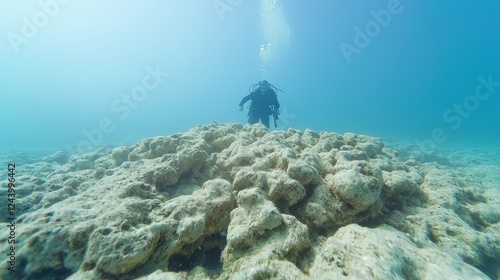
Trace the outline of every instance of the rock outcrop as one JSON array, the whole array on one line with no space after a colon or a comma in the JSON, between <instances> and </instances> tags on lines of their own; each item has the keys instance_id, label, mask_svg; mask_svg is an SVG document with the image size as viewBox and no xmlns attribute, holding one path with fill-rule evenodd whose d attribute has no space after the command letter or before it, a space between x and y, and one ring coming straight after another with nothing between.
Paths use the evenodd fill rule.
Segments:
<instances>
[{"instance_id":1,"label":"rock outcrop","mask_svg":"<svg viewBox=\"0 0 500 280\"><path fill-rule=\"evenodd\" d=\"M454 279L485 279L498 275L500 252L500 196L497 189L482 188L481 180L471 175L460 177L451 169L432 163L406 159L394 150L386 149L380 139L363 135L293 130L269 132L263 125L215 124L193 128L189 132L146 139L134 146L103 149L81 155L54 154L39 162L19 168L17 195L18 214L17 273L23 279L61 278L78 279L431 279L440 275L449 275ZM0 277L10 277L3 253ZM6 245L7 233L0 230L2 253ZM4 214L7 204L1 204L0 209ZM5 198L5 187L0 194Z\"/></svg>"}]
</instances>

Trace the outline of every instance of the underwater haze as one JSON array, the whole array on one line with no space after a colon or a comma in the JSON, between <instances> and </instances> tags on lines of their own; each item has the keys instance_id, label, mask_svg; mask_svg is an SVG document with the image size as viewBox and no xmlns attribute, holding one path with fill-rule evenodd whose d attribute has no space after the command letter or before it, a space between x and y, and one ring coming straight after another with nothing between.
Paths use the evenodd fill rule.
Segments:
<instances>
[{"instance_id":1,"label":"underwater haze","mask_svg":"<svg viewBox=\"0 0 500 280\"><path fill-rule=\"evenodd\" d=\"M105 0L0 0L0 92L3 106L0 112L0 161L4 168L0 175L0 279L435 279L500 279L500 1L348 0ZM261 124L249 125L258 117L264 119L278 107L280 115L270 117L270 128ZM276 90L279 107L270 89Z\"/></svg>"},{"instance_id":2,"label":"underwater haze","mask_svg":"<svg viewBox=\"0 0 500 280\"><path fill-rule=\"evenodd\" d=\"M105 144L131 144L148 137L186 131L195 126L210 123L247 122L246 112L238 112L238 105L250 86L264 79L283 91L278 94L282 112L276 129L289 129L360 133L387 139L397 139L431 148L453 144L498 145L500 138L500 22L500 2L496 0L475 1L424 1L412 0L342 1L269 1L227 0L139 1L3 0L0 12L1 56L0 94L2 98L0 150L66 149L76 151L88 151Z\"/></svg>"}]
</instances>

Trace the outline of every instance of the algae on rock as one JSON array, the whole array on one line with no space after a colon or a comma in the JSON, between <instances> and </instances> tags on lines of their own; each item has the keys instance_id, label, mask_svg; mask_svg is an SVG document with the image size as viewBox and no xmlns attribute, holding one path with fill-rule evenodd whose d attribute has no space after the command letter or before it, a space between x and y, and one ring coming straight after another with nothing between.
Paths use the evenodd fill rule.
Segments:
<instances>
[{"instance_id":1,"label":"algae on rock","mask_svg":"<svg viewBox=\"0 0 500 280\"><path fill-rule=\"evenodd\" d=\"M293 130L269 132L263 125L213 124L194 128L187 132L145 139L134 146L98 150L92 153L69 156L57 154L25 167L31 172L23 177L18 189L23 193L20 205L31 204L22 209L18 228L21 238L17 247L21 270L26 279L39 277L41 273L71 275L69 279L125 278L130 279L325 279L430 278L438 273L484 279L485 275L479 270L486 260L500 259L499 209L480 201L481 197L449 170L407 159L390 149L386 149L380 139L363 135ZM3 255L0 276L7 277ZM1 231L0 240L5 245L7 236Z\"/></svg>"}]
</instances>

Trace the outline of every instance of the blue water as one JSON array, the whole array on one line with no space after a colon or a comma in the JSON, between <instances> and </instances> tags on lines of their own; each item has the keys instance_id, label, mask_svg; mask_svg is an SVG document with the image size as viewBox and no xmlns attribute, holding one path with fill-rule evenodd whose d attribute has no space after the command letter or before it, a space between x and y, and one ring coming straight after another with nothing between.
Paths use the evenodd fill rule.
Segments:
<instances>
[{"instance_id":1,"label":"blue water","mask_svg":"<svg viewBox=\"0 0 500 280\"><path fill-rule=\"evenodd\" d=\"M224 0L216 1L115 1L26 0L22 1L3 1L0 13L0 54L0 93L2 98L0 150L54 148L85 149L108 143L132 143L143 138L185 131L194 126L213 122L246 122L246 113L238 112L238 103L248 92L248 87L264 78L285 92L278 95L282 108L282 117L278 129L294 128L359 133L435 146L458 142L497 144L500 139L500 26L498 18L500 2L495 0L442 2L409 0L359 1L284 1L280 4L273 1ZM262 56L260 49L270 44L276 48L271 58ZM489 78L494 85L484 86Z\"/></svg>"}]
</instances>

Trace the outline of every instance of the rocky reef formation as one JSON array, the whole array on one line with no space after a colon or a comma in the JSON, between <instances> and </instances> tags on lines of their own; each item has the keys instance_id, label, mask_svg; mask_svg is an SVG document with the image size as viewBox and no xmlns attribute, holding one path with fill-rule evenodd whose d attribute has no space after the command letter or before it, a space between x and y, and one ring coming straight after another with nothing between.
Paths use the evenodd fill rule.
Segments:
<instances>
[{"instance_id":1,"label":"rocky reef formation","mask_svg":"<svg viewBox=\"0 0 500 280\"><path fill-rule=\"evenodd\" d=\"M17 277L24 279L417 279L435 279L442 274L454 279L488 279L499 276L500 250L500 197L498 185L486 188L483 183L484 176L477 176L464 169L456 171L432 162L424 163L405 158L394 150L387 149L379 139L362 135L293 130L269 132L263 125L215 124L193 128L189 132L146 139L134 146L105 149L82 155L54 154L37 163L21 166L18 171L17 201L18 211ZM3 253L0 275L4 280L11 276ZM0 231L1 246L6 246L7 232ZM500 171L491 167L489 174ZM7 211L3 203L0 211Z\"/></svg>"}]
</instances>

